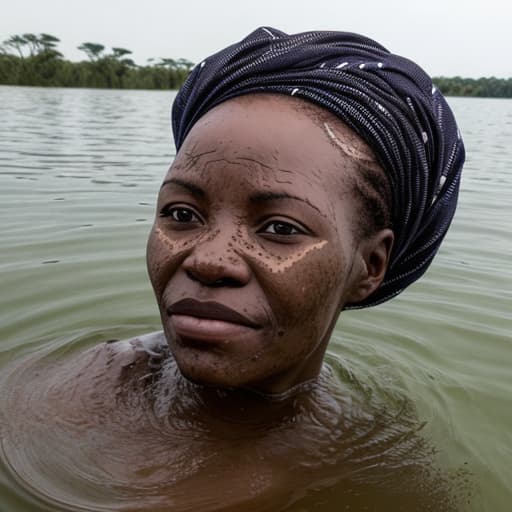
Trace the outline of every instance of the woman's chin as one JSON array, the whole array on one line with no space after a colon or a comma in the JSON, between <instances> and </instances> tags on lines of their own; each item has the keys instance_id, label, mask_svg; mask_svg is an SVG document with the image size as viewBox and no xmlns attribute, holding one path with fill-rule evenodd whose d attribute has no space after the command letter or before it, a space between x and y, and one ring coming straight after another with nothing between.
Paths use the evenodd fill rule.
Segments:
<instances>
[{"instance_id":1,"label":"woman's chin","mask_svg":"<svg viewBox=\"0 0 512 512\"><path fill-rule=\"evenodd\" d=\"M240 378L237 371L230 371L221 364L211 361L213 358L205 356L205 354L198 355L184 356L178 353L173 353L180 372L185 379L195 384L207 387L226 389L238 388L244 386L244 379Z\"/></svg>"}]
</instances>

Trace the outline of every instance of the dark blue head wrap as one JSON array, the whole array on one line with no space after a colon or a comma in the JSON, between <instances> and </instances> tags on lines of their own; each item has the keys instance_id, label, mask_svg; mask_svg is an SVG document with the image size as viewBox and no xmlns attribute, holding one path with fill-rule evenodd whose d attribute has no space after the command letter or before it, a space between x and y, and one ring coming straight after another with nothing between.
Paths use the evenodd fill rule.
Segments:
<instances>
[{"instance_id":1,"label":"dark blue head wrap","mask_svg":"<svg viewBox=\"0 0 512 512\"><path fill-rule=\"evenodd\" d=\"M356 34L343 32L311 32L289 35L272 28L264 27L256 30L243 40L209 57L195 67L176 97L172 111L172 123L176 148L180 148L188 132L197 120L216 105L236 96L252 93L270 92L297 96L327 109L349 126L370 146L389 179L392 192L392 219L395 241L387 273L381 286L364 301L348 306L352 308L371 306L392 298L417 279L426 271L447 231L455 211L462 167L465 155L464 148L454 117L443 96L433 85L429 76L412 61L393 54L371 39Z\"/></svg>"}]
</instances>

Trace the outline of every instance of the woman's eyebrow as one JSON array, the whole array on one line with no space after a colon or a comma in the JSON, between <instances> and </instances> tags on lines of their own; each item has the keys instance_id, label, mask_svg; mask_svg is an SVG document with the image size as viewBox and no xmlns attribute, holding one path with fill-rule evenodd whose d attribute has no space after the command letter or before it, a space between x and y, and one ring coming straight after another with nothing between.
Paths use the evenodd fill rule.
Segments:
<instances>
[{"instance_id":1,"label":"woman's eyebrow","mask_svg":"<svg viewBox=\"0 0 512 512\"><path fill-rule=\"evenodd\" d=\"M282 199L291 199L299 201L305 204L314 209L319 213L323 215L319 208L313 204L307 199L284 192L257 192L252 194L251 194L249 198L251 202L255 203L259 203Z\"/></svg>"},{"instance_id":2,"label":"woman's eyebrow","mask_svg":"<svg viewBox=\"0 0 512 512\"><path fill-rule=\"evenodd\" d=\"M177 185L185 189L198 198L202 199L206 197L206 194L204 190L195 184L178 178L171 178L166 180L162 183L161 190L164 186L172 184Z\"/></svg>"}]
</instances>

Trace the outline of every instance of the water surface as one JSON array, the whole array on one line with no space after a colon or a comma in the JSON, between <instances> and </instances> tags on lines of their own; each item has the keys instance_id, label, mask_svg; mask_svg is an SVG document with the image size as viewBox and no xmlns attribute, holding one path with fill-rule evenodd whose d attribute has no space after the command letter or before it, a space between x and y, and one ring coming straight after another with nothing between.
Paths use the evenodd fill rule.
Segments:
<instances>
[{"instance_id":1,"label":"water surface","mask_svg":"<svg viewBox=\"0 0 512 512\"><path fill-rule=\"evenodd\" d=\"M121 339L160 329L158 312L145 271L145 242L152 220L157 189L174 153L169 125L169 111L174 92L53 89L0 87L0 324L0 372L8 372L21 358L44 350L59 355L68 349L78 350L112 338ZM450 98L450 103L459 121L468 152L458 211L454 223L436 260L424 278L393 301L369 310L344 313L330 343L330 354L361 379L408 396L424 425L423 433L437 449L436 463L450 472L463 468L474 492L462 511L508 512L512 496L511 468L512 452L512 272L512 236L509 220L512 210L512 100ZM5 512L42 510L41 504L27 486L21 485L3 464L0 468L0 509Z\"/></svg>"}]
</instances>

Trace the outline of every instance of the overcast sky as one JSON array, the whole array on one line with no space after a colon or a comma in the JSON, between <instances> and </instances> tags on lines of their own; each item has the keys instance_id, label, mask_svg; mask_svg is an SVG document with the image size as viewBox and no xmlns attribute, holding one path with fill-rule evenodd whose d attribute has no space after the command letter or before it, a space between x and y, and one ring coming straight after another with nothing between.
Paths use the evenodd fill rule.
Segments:
<instances>
[{"instance_id":1,"label":"overcast sky","mask_svg":"<svg viewBox=\"0 0 512 512\"><path fill-rule=\"evenodd\" d=\"M393 52L412 58L432 75L475 77L484 76L512 77L512 1L502 0L255 0L5 0L1 9L0 24L0 42L14 34L47 32L62 39L59 48L67 59L82 60L85 55L75 48L85 41L131 49L136 63L145 65L147 58L182 57L197 62L211 53L242 38L258 26L272 26L290 33L308 30L338 30L356 32L372 37Z\"/></svg>"}]
</instances>

